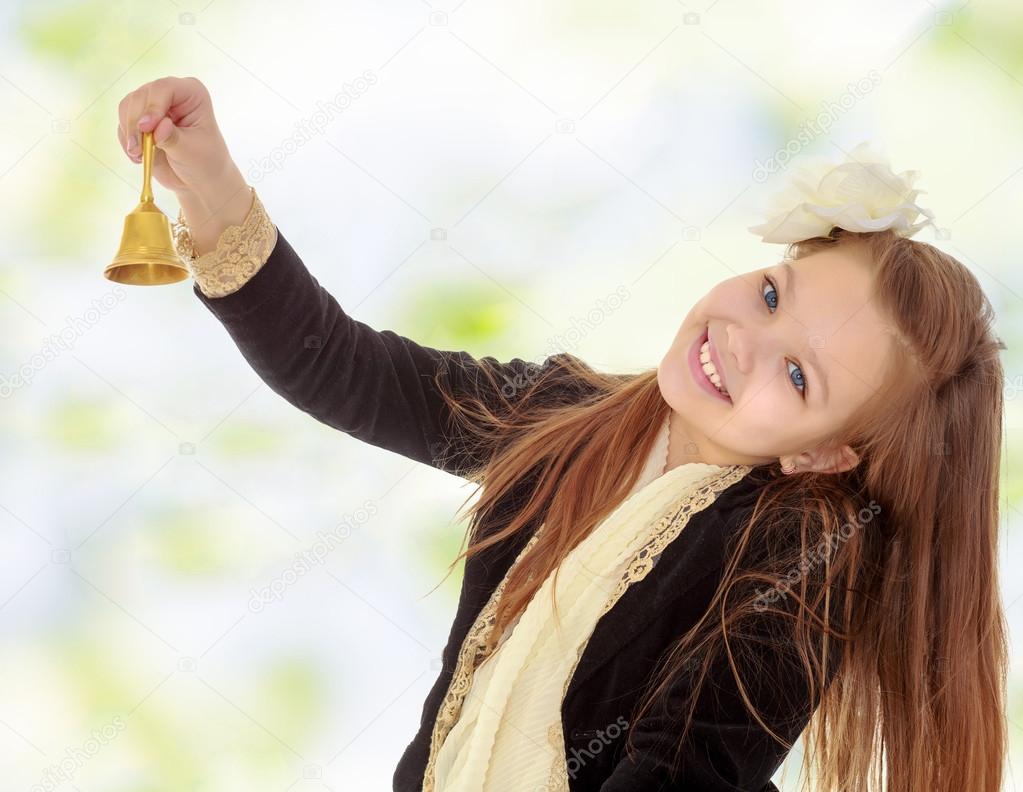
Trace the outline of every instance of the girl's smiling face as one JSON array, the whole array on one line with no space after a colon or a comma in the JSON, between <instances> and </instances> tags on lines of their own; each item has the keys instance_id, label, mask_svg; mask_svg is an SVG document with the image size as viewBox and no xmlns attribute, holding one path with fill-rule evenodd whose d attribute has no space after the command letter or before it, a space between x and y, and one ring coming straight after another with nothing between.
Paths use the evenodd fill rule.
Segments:
<instances>
[{"instance_id":1,"label":"girl's smiling face","mask_svg":"<svg viewBox=\"0 0 1023 792\"><path fill-rule=\"evenodd\" d=\"M672 409L668 468L690 461L717 464L760 464L780 460L797 464L800 470L839 470L851 468L857 459L849 447L831 445L828 440L882 384L884 370L894 342L890 326L872 300L873 274L860 249L846 245L736 276L717 285L691 308L656 372L662 396ZM697 358L695 373L689 361L706 333L712 359L729 399L709 391Z\"/></svg>"}]
</instances>

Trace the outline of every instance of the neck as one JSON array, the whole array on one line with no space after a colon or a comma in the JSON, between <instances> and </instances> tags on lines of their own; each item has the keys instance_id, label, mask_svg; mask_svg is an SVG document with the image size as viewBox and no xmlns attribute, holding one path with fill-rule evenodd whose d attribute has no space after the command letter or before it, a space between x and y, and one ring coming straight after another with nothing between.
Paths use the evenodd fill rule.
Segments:
<instances>
[{"instance_id":1,"label":"neck","mask_svg":"<svg viewBox=\"0 0 1023 792\"><path fill-rule=\"evenodd\" d=\"M686 424L682 416L673 409L669 407L669 437L667 458L665 472L681 465L691 463L701 463L721 466L738 465L758 465L770 460L748 457L729 452L712 443L709 438L695 431Z\"/></svg>"}]
</instances>

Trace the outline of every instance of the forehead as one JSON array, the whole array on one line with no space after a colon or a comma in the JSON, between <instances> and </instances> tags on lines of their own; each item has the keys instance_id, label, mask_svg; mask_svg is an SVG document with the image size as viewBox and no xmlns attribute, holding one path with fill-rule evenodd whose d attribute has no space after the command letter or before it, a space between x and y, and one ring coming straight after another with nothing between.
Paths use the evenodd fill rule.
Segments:
<instances>
[{"instance_id":1,"label":"forehead","mask_svg":"<svg viewBox=\"0 0 1023 792\"><path fill-rule=\"evenodd\" d=\"M849 248L821 251L801 259L788 261L794 272L794 291L789 300L787 311L799 325L807 343L815 349L828 378L832 401L840 394L859 400L867 397L881 386L884 366L893 342L890 325L873 296L874 275L864 251Z\"/></svg>"}]
</instances>

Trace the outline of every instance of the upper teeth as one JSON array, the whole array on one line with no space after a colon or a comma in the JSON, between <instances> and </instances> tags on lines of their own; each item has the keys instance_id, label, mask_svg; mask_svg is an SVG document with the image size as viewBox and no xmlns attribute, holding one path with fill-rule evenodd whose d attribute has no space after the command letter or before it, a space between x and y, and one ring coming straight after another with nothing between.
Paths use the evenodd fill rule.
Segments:
<instances>
[{"instance_id":1,"label":"upper teeth","mask_svg":"<svg viewBox=\"0 0 1023 792\"><path fill-rule=\"evenodd\" d=\"M700 348L700 361L703 371L707 374L708 378L718 390L726 395L729 395L722 384L722 380L713 363L709 353L709 341L705 341Z\"/></svg>"}]
</instances>

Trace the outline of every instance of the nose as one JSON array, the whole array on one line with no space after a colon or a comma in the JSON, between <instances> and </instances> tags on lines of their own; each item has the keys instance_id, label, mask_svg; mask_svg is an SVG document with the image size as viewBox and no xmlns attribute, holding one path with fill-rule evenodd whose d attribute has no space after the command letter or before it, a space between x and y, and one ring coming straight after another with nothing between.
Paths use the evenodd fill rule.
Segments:
<instances>
[{"instance_id":1,"label":"nose","mask_svg":"<svg viewBox=\"0 0 1023 792\"><path fill-rule=\"evenodd\" d=\"M724 337L724 348L719 350L724 365L731 365L744 377L752 376L752 370L756 365L758 356L764 358L763 363L769 370L773 365L773 361L784 356L786 343L775 327L747 327L731 321L725 326Z\"/></svg>"},{"instance_id":2,"label":"nose","mask_svg":"<svg viewBox=\"0 0 1023 792\"><path fill-rule=\"evenodd\" d=\"M748 375L748 350L745 333L736 323L732 322L725 326L725 348L721 351L722 357L729 359L721 361L726 364L731 363L743 376Z\"/></svg>"}]
</instances>

